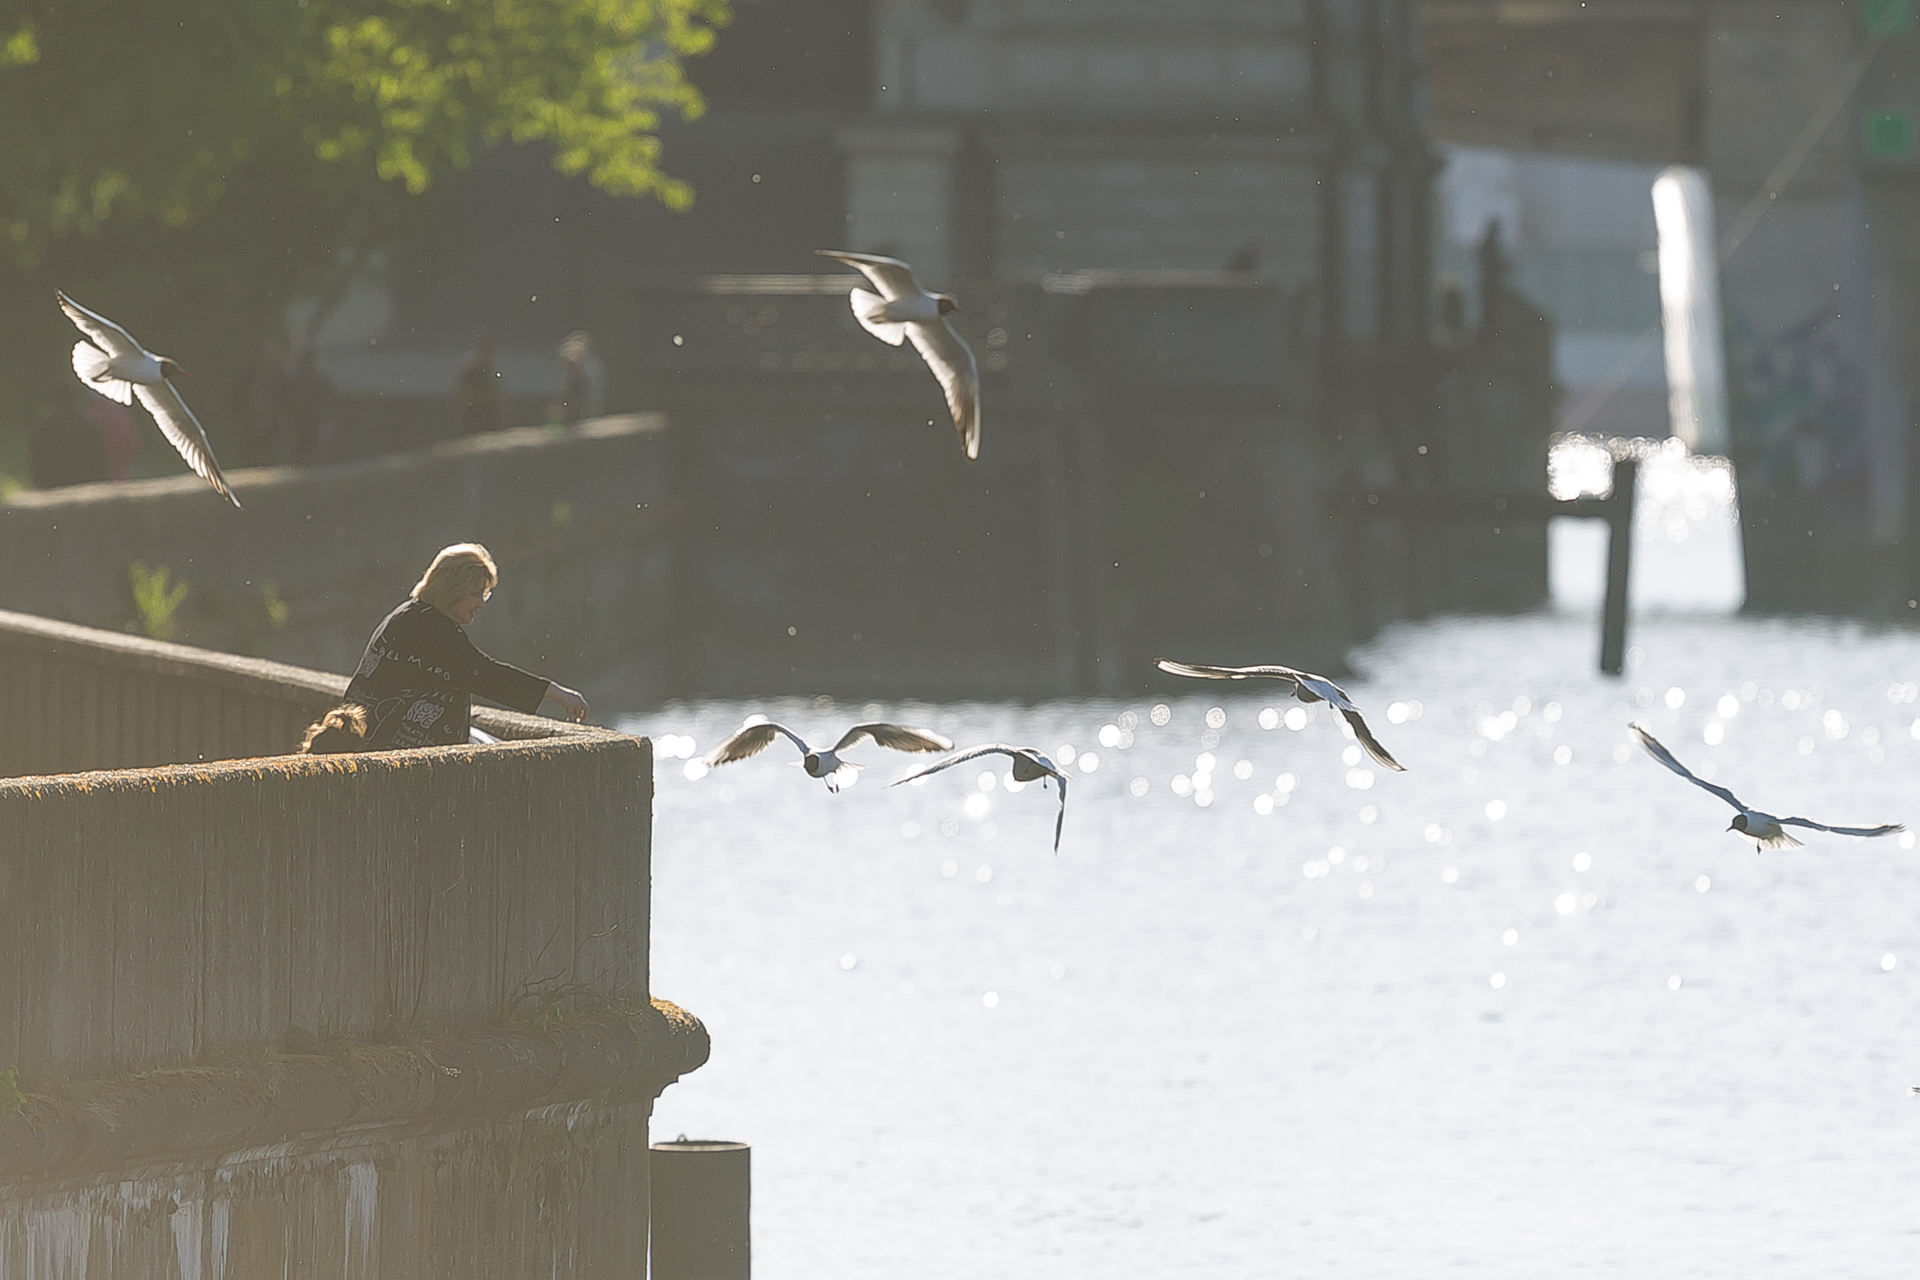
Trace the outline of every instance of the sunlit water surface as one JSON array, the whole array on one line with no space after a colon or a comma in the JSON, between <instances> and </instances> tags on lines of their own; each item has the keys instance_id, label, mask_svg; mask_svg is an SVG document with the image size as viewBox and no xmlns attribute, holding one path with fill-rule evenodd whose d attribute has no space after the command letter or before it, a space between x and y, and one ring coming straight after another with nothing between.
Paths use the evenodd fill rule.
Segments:
<instances>
[{"instance_id":1,"label":"sunlit water surface","mask_svg":"<svg viewBox=\"0 0 1920 1280\"><path fill-rule=\"evenodd\" d=\"M773 1277L1556 1276L1911 1276L1920 1239L1920 1055L1912 987L1920 967L1920 871L1910 836L1868 841L1809 834L1807 849L1758 856L1726 828L1729 810L1628 747L1627 722L1642 717L1680 756L1762 806L1841 823L1920 820L1920 645L1910 633L1712 617L1641 620L1625 680L1595 675L1593 618L1566 614L1401 626L1357 655L1351 689L1408 773L1372 768L1325 714L1281 720L1290 705L1257 688L1196 685L1158 725L1152 700L1004 705L697 704L629 723L679 753L703 752L756 710L823 736L871 714L931 725L963 743L1000 740L1076 754L1063 848L1051 854L1054 795L964 767L917 787L886 788L915 758L865 749L865 779L836 797L774 753L710 773L682 758L659 761L654 854L653 990L699 1013L713 1033L713 1060L662 1095L653 1131L752 1142L756 1270Z\"/></svg>"}]
</instances>

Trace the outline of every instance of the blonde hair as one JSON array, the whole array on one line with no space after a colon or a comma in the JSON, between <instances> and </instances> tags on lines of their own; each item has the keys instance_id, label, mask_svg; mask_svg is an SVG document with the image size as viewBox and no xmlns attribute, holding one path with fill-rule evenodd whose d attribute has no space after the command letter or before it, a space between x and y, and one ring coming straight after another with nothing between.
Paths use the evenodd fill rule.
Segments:
<instances>
[{"instance_id":1,"label":"blonde hair","mask_svg":"<svg viewBox=\"0 0 1920 1280\"><path fill-rule=\"evenodd\" d=\"M356 704L346 703L333 708L307 728L299 752L307 754L329 754L361 751L366 748L368 717L364 708Z\"/></svg>"},{"instance_id":2,"label":"blonde hair","mask_svg":"<svg viewBox=\"0 0 1920 1280\"><path fill-rule=\"evenodd\" d=\"M460 543L442 549L410 593L413 598L443 610L453 602L474 591L490 592L498 582L498 567L485 547L476 543Z\"/></svg>"}]
</instances>

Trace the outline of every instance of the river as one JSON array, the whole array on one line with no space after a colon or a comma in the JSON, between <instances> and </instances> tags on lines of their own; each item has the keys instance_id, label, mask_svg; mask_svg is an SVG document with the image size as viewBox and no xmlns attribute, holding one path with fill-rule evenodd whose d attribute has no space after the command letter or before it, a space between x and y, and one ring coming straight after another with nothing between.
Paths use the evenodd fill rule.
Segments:
<instances>
[{"instance_id":1,"label":"river","mask_svg":"<svg viewBox=\"0 0 1920 1280\"><path fill-rule=\"evenodd\" d=\"M1920 968L1919 871L1911 835L1870 841L1807 833L1807 848L1759 856L1727 827L1730 811L1629 746L1627 723L1641 718L1682 758L1760 806L1838 823L1920 822L1920 648L1911 632L1730 617L1723 551L1653 549L1634 632L1624 679L1595 673L1596 623L1584 610L1396 626L1354 656L1350 689L1407 773L1372 768L1326 714L1297 716L1268 689L1195 684L1185 696L1017 705L691 704L629 722L677 757L704 751L757 711L822 736L869 715L933 726L963 744L1001 740L1074 756L1064 842L1051 853L1055 796L976 766L888 790L916 759L867 748L865 778L835 797L780 752L711 772L683 757L659 760L654 859L653 990L698 1012L713 1033L713 1060L660 1098L653 1133L751 1141L757 1273L772 1277L1167 1277L1907 1276L1920 1240L1920 1097L1911 987Z\"/></svg>"}]
</instances>

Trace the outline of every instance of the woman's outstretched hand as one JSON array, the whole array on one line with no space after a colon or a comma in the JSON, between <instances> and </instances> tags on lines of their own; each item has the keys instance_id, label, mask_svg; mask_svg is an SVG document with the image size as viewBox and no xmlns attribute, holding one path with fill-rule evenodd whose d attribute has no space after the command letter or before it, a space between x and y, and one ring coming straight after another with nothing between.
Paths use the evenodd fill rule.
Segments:
<instances>
[{"instance_id":1,"label":"woman's outstretched hand","mask_svg":"<svg viewBox=\"0 0 1920 1280\"><path fill-rule=\"evenodd\" d=\"M576 722L584 721L589 712L589 705L579 692L556 683L550 683L544 698L560 707L566 714L567 718Z\"/></svg>"}]
</instances>

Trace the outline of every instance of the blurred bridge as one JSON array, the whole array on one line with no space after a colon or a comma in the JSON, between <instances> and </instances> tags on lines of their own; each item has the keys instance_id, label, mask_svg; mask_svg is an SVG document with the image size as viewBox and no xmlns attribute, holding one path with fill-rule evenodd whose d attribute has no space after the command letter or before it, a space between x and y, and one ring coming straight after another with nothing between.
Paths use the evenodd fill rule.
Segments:
<instances>
[{"instance_id":1,"label":"blurred bridge","mask_svg":"<svg viewBox=\"0 0 1920 1280\"><path fill-rule=\"evenodd\" d=\"M1909 354L1920 345L1920 192L1915 117L1920 104L1920 45L1909 0L1872 0L1858 5L1782 0L1421 0L1432 131L1440 139L1526 151L1703 167L1711 183L1722 242L1721 297L1726 338L1733 438L1748 561L1749 604L1759 608L1864 610L1905 615L1920 587L1914 410L1919 372Z\"/></svg>"}]
</instances>

